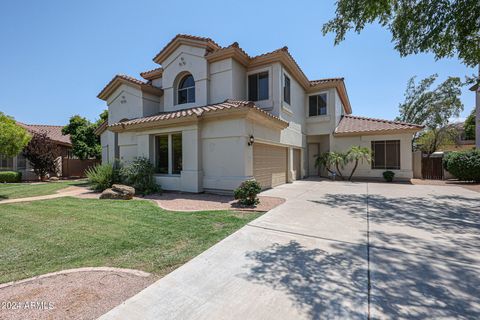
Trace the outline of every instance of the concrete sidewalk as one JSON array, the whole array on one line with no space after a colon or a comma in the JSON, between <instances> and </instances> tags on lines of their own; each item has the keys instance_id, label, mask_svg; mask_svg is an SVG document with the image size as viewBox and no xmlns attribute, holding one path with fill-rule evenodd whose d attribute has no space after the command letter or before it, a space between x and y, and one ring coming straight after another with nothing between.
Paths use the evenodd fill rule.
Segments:
<instances>
[{"instance_id":1,"label":"concrete sidewalk","mask_svg":"<svg viewBox=\"0 0 480 320\"><path fill-rule=\"evenodd\" d=\"M5 204L36 201L43 200L53 199L58 198L71 196L76 197L80 197L92 194L92 191L84 187L71 186L64 189L62 189L53 194L41 196L28 197L24 198L8 199L0 201L0 205Z\"/></svg>"}]
</instances>

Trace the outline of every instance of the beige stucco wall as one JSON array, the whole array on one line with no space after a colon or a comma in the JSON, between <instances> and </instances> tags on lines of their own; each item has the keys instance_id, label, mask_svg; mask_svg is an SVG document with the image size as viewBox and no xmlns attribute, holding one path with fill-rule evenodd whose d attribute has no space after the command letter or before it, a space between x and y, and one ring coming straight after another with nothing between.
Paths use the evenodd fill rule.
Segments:
<instances>
[{"instance_id":1,"label":"beige stucco wall","mask_svg":"<svg viewBox=\"0 0 480 320\"><path fill-rule=\"evenodd\" d=\"M304 116L306 119L305 133L308 135L316 135L331 134L335 129L340 119L340 118L336 109L339 104L335 101L339 100L336 89L331 89L323 90L316 92L310 93L306 96L305 103ZM309 117L308 114L308 110L309 96L321 94L326 92L327 96L327 114L325 115Z\"/></svg>"},{"instance_id":2,"label":"beige stucco wall","mask_svg":"<svg viewBox=\"0 0 480 320\"><path fill-rule=\"evenodd\" d=\"M208 64L205 58L205 49L191 46L181 45L163 62L162 66L164 69L162 83L164 94L163 101L165 112L198 106L208 105ZM189 73L193 76L195 83L195 102L191 103L178 105L175 100L176 89L178 82L183 75Z\"/></svg>"},{"instance_id":3,"label":"beige stucco wall","mask_svg":"<svg viewBox=\"0 0 480 320\"><path fill-rule=\"evenodd\" d=\"M404 133L406 134L384 135L374 135L345 137L334 137L331 141L331 151L341 152L345 152L349 150L351 146L359 146L371 148L371 141L380 140L400 140L400 170L390 170L395 172L395 179L409 179L413 177L412 156L412 133ZM382 173L387 170L379 169L371 169L371 165L365 162L359 164L354 176L356 177L375 178L383 178ZM349 174L353 165L351 164L342 172Z\"/></svg>"},{"instance_id":4,"label":"beige stucco wall","mask_svg":"<svg viewBox=\"0 0 480 320\"><path fill-rule=\"evenodd\" d=\"M109 98L107 101L109 115L108 116L109 125L110 124L117 122L123 119L129 119L141 117L143 114L143 98L141 90L124 84L115 90L115 91Z\"/></svg>"}]
</instances>

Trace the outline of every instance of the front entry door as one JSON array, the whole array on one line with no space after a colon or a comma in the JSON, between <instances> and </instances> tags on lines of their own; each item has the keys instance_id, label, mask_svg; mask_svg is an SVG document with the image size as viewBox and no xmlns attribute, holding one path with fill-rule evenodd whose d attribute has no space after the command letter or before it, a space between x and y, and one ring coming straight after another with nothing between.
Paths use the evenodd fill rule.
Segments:
<instances>
[{"instance_id":1,"label":"front entry door","mask_svg":"<svg viewBox=\"0 0 480 320\"><path fill-rule=\"evenodd\" d=\"M308 146L308 168L309 176L319 176L319 169L321 168L315 167L315 163L317 155L319 155L320 149L320 144L318 143L309 143Z\"/></svg>"}]
</instances>

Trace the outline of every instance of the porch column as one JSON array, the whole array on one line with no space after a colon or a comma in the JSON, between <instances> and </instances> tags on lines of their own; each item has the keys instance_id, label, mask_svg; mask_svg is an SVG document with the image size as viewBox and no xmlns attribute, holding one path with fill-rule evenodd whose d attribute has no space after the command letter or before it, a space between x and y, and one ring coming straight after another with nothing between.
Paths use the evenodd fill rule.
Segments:
<instances>
[{"instance_id":1,"label":"porch column","mask_svg":"<svg viewBox=\"0 0 480 320\"><path fill-rule=\"evenodd\" d=\"M198 193L199 192L203 192L203 182L202 159L200 131L198 127L182 131L182 160L181 183L181 191L192 192Z\"/></svg>"},{"instance_id":2,"label":"porch column","mask_svg":"<svg viewBox=\"0 0 480 320\"><path fill-rule=\"evenodd\" d=\"M293 166L293 157L294 149L290 147L288 147L287 152L287 182L289 183L293 183L291 182L295 181L295 174Z\"/></svg>"}]
</instances>

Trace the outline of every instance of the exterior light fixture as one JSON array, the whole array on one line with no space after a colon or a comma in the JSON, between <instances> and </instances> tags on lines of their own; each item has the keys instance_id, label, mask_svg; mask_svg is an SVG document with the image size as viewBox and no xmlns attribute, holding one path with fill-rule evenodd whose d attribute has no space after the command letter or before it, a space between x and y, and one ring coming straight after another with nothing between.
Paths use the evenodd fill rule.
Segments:
<instances>
[{"instance_id":1,"label":"exterior light fixture","mask_svg":"<svg viewBox=\"0 0 480 320\"><path fill-rule=\"evenodd\" d=\"M250 135L248 143L248 146L252 146L254 143L254 136L252 135Z\"/></svg>"}]
</instances>

